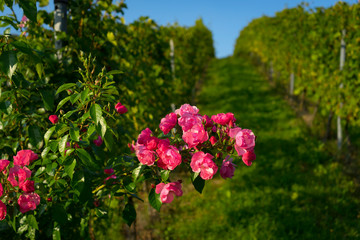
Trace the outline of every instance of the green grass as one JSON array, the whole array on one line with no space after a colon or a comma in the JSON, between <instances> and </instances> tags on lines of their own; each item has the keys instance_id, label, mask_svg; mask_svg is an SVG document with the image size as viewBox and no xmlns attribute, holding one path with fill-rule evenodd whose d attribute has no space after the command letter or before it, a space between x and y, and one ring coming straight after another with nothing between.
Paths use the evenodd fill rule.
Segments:
<instances>
[{"instance_id":1,"label":"green grass","mask_svg":"<svg viewBox=\"0 0 360 240\"><path fill-rule=\"evenodd\" d=\"M342 165L325 153L323 144L308 134L302 121L298 119L284 100L269 86L268 82L261 78L250 64L241 59L228 58L214 61L209 70L208 76L198 98L198 106L201 114L211 115L221 112L234 112L239 127L252 129L258 138L255 149L257 158L252 166L248 167L238 160L234 178L226 181L218 177L207 182L203 194L197 193L188 181L184 182L184 195L161 209L159 221L152 223L158 238L163 239L360 239L360 207L355 183L343 174Z\"/></svg>"}]
</instances>

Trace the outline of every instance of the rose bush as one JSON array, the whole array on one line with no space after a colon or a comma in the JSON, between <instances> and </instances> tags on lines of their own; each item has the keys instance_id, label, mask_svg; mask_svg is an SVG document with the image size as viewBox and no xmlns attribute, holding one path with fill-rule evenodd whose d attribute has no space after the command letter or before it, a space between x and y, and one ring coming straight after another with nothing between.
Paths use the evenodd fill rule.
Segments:
<instances>
[{"instance_id":1,"label":"rose bush","mask_svg":"<svg viewBox=\"0 0 360 240\"><path fill-rule=\"evenodd\" d=\"M149 194L149 201L155 209L159 210L162 203L170 203L174 198L174 193L177 197L182 195L181 186L181 182L171 182L170 177L170 172L183 163L190 171L191 179L195 189L201 193L206 181L214 177L220 167L220 174L224 179L233 177L235 170L234 158L229 157L234 154L234 148L238 157L242 157L243 162L249 167L256 158L254 153L255 141L255 135L250 129L242 129L236 125L236 119L232 113L220 113L211 117L199 114L199 109L186 103L172 113L167 114L161 121L159 127L161 131L154 131L160 134L156 136L148 127L140 133L136 142L133 146L137 158L140 163L137 172L143 174L150 174L155 181L156 185L156 190L151 190ZM223 155L226 155L225 159L221 159Z\"/></svg>"}]
</instances>

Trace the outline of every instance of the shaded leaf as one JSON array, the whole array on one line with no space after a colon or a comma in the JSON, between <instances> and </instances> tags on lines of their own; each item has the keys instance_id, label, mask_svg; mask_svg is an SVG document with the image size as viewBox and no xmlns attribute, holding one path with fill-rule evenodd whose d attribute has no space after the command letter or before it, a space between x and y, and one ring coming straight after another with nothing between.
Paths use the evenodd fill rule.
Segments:
<instances>
[{"instance_id":1,"label":"shaded leaf","mask_svg":"<svg viewBox=\"0 0 360 240\"><path fill-rule=\"evenodd\" d=\"M123 211L123 218L127 225L130 226L131 226L131 224L135 221L136 217L136 212L134 207L132 203L127 203L125 206L124 210Z\"/></svg>"},{"instance_id":2,"label":"shaded leaf","mask_svg":"<svg viewBox=\"0 0 360 240\"><path fill-rule=\"evenodd\" d=\"M160 211L160 209L162 205L162 203L160 199L160 194L156 194L155 190L153 187L150 191L149 196L148 198L150 203L152 207L158 211Z\"/></svg>"}]
</instances>

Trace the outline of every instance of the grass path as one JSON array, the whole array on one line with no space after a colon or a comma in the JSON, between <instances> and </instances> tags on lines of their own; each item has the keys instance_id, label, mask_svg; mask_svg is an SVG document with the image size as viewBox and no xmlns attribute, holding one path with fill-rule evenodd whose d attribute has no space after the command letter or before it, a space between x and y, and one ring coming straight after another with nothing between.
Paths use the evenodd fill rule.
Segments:
<instances>
[{"instance_id":1,"label":"grass path","mask_svg":"<svg viewBox=\"0 0 360 240\"><path fill-rule=\"evenodd\" d=\"M161 221L154 225L159 237L166 239L360 239L360 202L355 196L355 184L342 173L341 165L323 152L323 145L307 134L304 126L284 100L271 89L266 81L259 76L251 65L242 59L227 58L214 61L210 69L198 100L198 106L201 114L211 115L221 112L234 112L239 127L252 129L258 137L255 150L257 155L256 161L250 168L243 164L241 160L236 161L238 166L233 179L224 181L218 177L214 180L207 182L203 194L199 194L187 183L190 187L185 189L183 197L177 199L161 211Z\"/></svg>"}]
</instances>

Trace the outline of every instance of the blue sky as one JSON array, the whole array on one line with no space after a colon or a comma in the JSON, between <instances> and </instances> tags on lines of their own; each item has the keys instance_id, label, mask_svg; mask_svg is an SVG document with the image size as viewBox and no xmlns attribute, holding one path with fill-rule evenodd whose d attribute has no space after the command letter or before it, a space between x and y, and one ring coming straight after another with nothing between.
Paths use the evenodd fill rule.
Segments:
<instances>
[{"instance_id":1,"label":"blue sky","mask_svg":"<svg viewBox=\"0 0 360 240\"><path fill-rule=\"evenodd\" d=\"M186 26L190 26L194 24L196 19L201 17L206 25L213 33L214 43L217 57L225 57L232 54L235 42L240 32L252 19L260 17L263 15L272 16L277 12L287 7L289 8L294 7L300 4L303 0L221 0L223 1L215 0L124 0L128 7L125 11L124 18L128 24L141 16L147 16L153 19L160 25L165 25L177 22L181 25ZM307 0L311 7L328 7L334 5L338 0ZM53 10L53 0L50 0L51 4L44 9ZM346 2L353 4L358 2L358 0L347 0ZM20 12L18 17L22 18Z\"/></svg>"}]
</instances>

